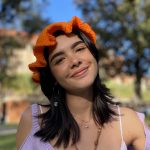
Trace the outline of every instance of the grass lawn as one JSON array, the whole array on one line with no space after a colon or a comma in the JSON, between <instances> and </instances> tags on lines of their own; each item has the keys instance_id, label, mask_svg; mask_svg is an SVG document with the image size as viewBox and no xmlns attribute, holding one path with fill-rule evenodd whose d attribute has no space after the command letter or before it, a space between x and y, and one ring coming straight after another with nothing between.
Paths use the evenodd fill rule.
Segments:
<instances>
[{"instance_id":1,"label":"grass lawn","mask_svg":"<svg viewBox=\"0 0 150 150\"><path fill-rule=\"evenodd\" d=\"M109 80L105 82L106 86L110 89L112 94L116 97L123 102L125 102L133 99L134 97L134 84L132 83L128 84L116 83L116 82L112 80ZM150 93L148 88L144 89L142 89L142 93L143 99L145 102L150 102Z\"/></svg>"},{"instance_id":2,"label":"grass lawn","mask_svg":"<svg viewBox=\"0 0 150 150\"><path fill-rule=\"evenodd\" d=\"M0 136L0 150L16 150L15 141L15 134L10 134L12 135Z\"/></svg>"}]
</instances>

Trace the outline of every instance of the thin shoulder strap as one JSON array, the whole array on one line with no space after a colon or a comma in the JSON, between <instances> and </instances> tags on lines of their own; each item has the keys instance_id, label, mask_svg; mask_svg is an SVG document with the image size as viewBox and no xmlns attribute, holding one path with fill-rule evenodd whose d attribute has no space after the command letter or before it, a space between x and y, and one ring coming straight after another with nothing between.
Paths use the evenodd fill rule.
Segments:
<instances>
[{"instance_id":1,"label":"thin shoulder strap","mask_svg":"<svg viewBox=\"0 0 150 150\"><path fill-rule=\"evenodd\" d=\"M38 131L40 127L39 125L38 118L38 105L36 104L32 104L32 130L34 133Z\"/></svg>"},{"instance_id":2,"label":"thin shoulder strap","mask_svg":"<svg viewBox=\"0 0 150 150\"><path fill-rule=\"evenodd\" d=\"M123 140L123 136L122 123L121 114L119 105L118 107L117 105L119 117L119 123L121 136L122 142Z\"/></svg>"},{"instance_id":3,"label":"thin shoulder strap","mask_svg":"<svg viewBox=\"0 0 150 150\"><path fill-rule=\"evenodd\" d=\"M41 115L42 114L43 114L42 106L40 104L39 106Z\"/></svg>"}]
</instances>

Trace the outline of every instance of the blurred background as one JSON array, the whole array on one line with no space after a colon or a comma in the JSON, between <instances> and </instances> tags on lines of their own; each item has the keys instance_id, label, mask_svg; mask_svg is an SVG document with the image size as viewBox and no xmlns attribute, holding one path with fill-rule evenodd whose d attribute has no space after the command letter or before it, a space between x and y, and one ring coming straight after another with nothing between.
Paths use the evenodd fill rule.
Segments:
<instances>
[{"instance_id":1,"label":"blurred background","mask_svg":"<svg viewBox=\"0 0 150 150\"><path fill-rule=\"evenodd\" d=\"M20 117L25 108L34 103L47 101L46 99L42 94L39 85L35 84L31 79L31 73L28 69L28 64L35 60L32 49L35 43L39 33L45 26L53 22L60 21L69 21L74 16L78 16L91 25L96 32L97 36L97 46L100 54L99 69L100 76L102 80L112 92L115 101L120 101L123 106L127 106L145 114L147 124L150 125L150 8L150 0L83 0L30 0L0 0L0 150L15 150L15 137L16 129L20 119Z\"/></svg>"}]
</instances>

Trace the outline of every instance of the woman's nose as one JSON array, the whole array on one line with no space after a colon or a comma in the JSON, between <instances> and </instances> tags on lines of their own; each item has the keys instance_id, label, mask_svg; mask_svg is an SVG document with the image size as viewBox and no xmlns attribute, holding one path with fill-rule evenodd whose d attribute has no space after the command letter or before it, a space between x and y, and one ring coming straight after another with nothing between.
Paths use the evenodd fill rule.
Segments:
<instances>
[{"instance_id":1,"label":"woman's nose","mask_svg":"<svg viewBox=\"0 0 150 150\"><path fill-rule=\"evenodd\" d=\"M82 62L80 58L75 56L74 56L70 58L70 64L71 68L78 67L79 67Z\"/></svg>"}]
</instances>

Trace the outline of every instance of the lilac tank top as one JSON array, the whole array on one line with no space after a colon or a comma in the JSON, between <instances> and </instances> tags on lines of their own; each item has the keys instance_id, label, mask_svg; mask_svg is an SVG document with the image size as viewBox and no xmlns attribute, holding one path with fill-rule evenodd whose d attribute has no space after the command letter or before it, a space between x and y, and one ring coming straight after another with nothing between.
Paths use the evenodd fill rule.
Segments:
<instances>
[{"instance_id":1,"label":"lilac tank top","mask_svg":"<svg viewBox=\"0 0 150 150\"><path fill-rule=\"evenodd\" d=\"M44 142L40 140L40 138L34 136L34 135L40 128L38 121L38 118L34 116L37 116L38 114L38 106L37 104L33 104L32 107L32 128L30 132L24 141L19 150L55 150L52 145L48 142ZM144 120L144 115L140 113L137 113L139 118L143 124L145 132L146 137L145 148L144 150L150 150L150 132L146 126L145 127ZM123 139L122 132L122 128L121 117L119 118L120 122L120 129L121 133L122 141L121 145L120 150L133 150L133 149L128 147L128 149ZM118 109L119 113L120 115L120 109Z\"/></svg>"},{"instance_id":2,"label":"lilac tank top","mask_svg":"<svg viewBox=\"0 0 150 150\"><path fill-rule=\"evenodd\" d=\"M30 132L23 143L19 150L56 150L49 144L51 143L41 141L40 138L34 136L34 135L40 128L39 124L38 119L36 116L38 115L38 106L37 104L33 104L32 107L32 128Z\"/></svg>"}]
</instances>

